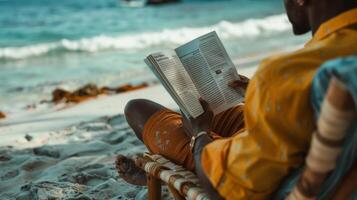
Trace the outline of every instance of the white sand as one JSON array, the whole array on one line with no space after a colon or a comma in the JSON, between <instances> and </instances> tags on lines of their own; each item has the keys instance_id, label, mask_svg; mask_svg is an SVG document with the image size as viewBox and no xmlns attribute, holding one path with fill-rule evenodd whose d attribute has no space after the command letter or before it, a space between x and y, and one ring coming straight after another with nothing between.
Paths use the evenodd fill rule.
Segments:
<instances>
[{"instance_id":1,"label":"white sand","mask_svg":"<svg viewBox=\"0 0 357 200\"><path fill-rule=\"evenodd\" d=\"M163 87L159 85L127 93L110 96L104 96L73 106L66 108L59 106L48 110L27 112L16 116L10 116L7 119L0 121L0 146L16 143L21 143L21 139L17 139L17 137L27 133L38 134L45 134L51 131L56 131L68 126L95 119L105 116L113 116L119 114L123 114L124 108L127 102L132 99L143 98L152 100L170 108L174 108L175 104ZM28 147L27 141L25 144L21 144L20 148Z\"/></svg>"},{"instance_id":2,"label":"white sand","mask_svg":"<svg viewBox=\"0 0 357 200\"><path fill-rule=\"evenodd\" d=\"M11 116L0 122L0 199L145 199L146 189L142 187L133 186L126 183L118 177L113 165L116 154L133 155L147 150L134 135L128 126L123 115L124 106L130 99L143 98L157 102L169 108L176 109L177 107L164 89L160 85L118 95L100 97L75 106L68 107L58 106L48 109L39 109ZM257 68L246 68L238 71L242 74L250 77Z\"/></svg>"}]
</instances>

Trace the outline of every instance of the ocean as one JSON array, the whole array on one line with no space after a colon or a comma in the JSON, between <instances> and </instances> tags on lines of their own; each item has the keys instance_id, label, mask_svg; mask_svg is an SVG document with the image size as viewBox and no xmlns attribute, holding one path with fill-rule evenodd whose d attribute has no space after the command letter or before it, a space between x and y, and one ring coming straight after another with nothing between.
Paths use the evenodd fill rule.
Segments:
<instances>
[{"instance_id":1,"label":"ocean","mask_svg":"<svg viewBox=\"0 0 357 200\"><path fill-rule=\"evenodd\" d=\"M0 0L0 110L9 113L15 113L25 109L28 105L37 104L42 100L51 99L51 92L58 87L71 90L88 83L94 83L100 86L116 86L127 83L139 83L154 79L153 75L145 65L143 59L150 53L164 49L174 48L199 36L214 30L218 33L231 57L238 60L252 56L301 45L307 40L308 36L294 37L291 31L291 27L284 12L283 0L188 0L173 4L139 7L134 8L122 6L118 0Z\"/></svg>"}]
</instances>

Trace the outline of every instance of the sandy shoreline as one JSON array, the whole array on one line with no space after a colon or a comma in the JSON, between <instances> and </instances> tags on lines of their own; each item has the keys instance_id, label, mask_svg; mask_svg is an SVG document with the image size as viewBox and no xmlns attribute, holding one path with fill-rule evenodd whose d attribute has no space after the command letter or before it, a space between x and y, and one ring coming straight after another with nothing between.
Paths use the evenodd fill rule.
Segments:
<instances>
[{"instance_id":1,"label":"sandy shoreline","mask_svg":"<svg viewBox=\"0 0 357 200\"><path fill-rule=\"evenodd\" d=\"M66 107L58 105L48 109L37 109L14 115L0 121L0 191L1 199L139 199L146 199L146 188L129 185L119 178L114 169L114 162L116 154L132 155L146 151L145 146L136 138L127 124L123 115L124 106L130 99L143 98L158 102L171 109L177 109L176 105L161 85L156 85L147 88L110 96L101 96L74 106ZM238 72L249 77L255 72L256 67L242 69ZM166 192L166 199L171 199Z\"/></svg>"},{"instance_id":2,"label":"sandy shoreline","mask_svg":"<svg viewBox=\"0 0 357 200\"><path fill-rule=\"evenodd\" d=\"M139 98L146 98L157 101L170 108L175 108L175 104L161 86L157 85L148 88L111 96L103 96L66 108L59 106L44 110L27 111L21 114L10 116L0 122L0 193L1 199L146 199L146 188L129 185L119 178L114 169L114 162L116 154L132 155L146 151L145 146L136 138L127 124L122 113L125 105L130 99Z\"/></svg>"},{"instance_id":3,"label":"sandy shoreline","mask_svg":"<svg viewBox=\"0 0 357 200\"><path fill-rule=\"evenodd\" d=\"M28 133L30 139L25 139L29 145L20 145L25 141L9 146L0 146L0 189L1 199L146 199L146 188L130 185L121 180L115 171L113 163L117 154L133 155L142 152L146 150L139 140L135 139L122 114L111 117L103 117L92 121L82 122L75 125L69 126L61 130L49 132L47 138L42 134ZM32 145L35 147L22 147Z\"/></svg>"}]
</instances>

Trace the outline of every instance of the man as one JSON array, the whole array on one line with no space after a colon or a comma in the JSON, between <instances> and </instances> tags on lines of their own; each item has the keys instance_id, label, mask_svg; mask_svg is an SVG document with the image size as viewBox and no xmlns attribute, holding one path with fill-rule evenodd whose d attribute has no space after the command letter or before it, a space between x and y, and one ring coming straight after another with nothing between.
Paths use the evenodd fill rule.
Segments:
<instances>
[{"instance_id":1,"label":"man","mask_svg":"<svg viewBox=\"0 0 357 200\"><path fill-rule=\"evenodd\" d=\"M249 84L246 93L245 106L241 105L214 116L205 102L201 101L206 112L196 119L182 119L181 115L167 109L156 103L144 100L133 100L127 106L125 112L129 124L138 136L153 153L158 153L177 163L195 171L199 177L202 184L213 199L267 199L279 186L284 177L293 169L303 164L305 154L308 149L314 126L313 112L310 104L309 95L312 79L319 66L326 61L334 58L357 54L357 0L285 0L285 5L288 17L293 26L294 33L298 35L312 31L313 37L304 48L295 52L274 57L264 60ZM119 155L117 162L119 172L124 179L133 184L145 184L145 174L137 168L131 160ZM191 153L189 145L191 139L195 142ZM235 82L235 87L241 82Z\"/></svg>"}]
</instances>

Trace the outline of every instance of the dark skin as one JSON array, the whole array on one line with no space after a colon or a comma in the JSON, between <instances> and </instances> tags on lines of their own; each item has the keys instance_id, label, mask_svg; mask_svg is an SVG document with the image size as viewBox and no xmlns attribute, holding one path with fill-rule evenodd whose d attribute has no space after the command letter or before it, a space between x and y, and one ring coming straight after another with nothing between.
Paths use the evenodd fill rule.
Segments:
<instances>
[{"instance_id":1,"label":"dark skin","mask_svg":"<svg viewBox=\"0 0 357 200\"><path fill-rule=\"evenodd\" d=\"M338 15L346 11L357 7L357 0L284 0L287 14L290 21L293 27L293 31L297 36L311 31L313 36L321 25L321 24ZM142 140L141 133L146 122L154 113L163 108L162 106L153 102L146 100L132 100L127 106L125 112L126 117L129 124L132 127L138 138ZM205 174L201 165L201 155L202 151L206 145L212 142L212 140L208 135L204 135L196 139L194 148L195 170L203 186L212 199L223 199L215 189ZM202 131L210 131L213 117L212 111L204 100L200 100L205 111L202 115L195 119L190 118L190 119L184 117L183 122L186 134L192 137ZM124 167L121 162L117 163L121 171L121 177L131 183L145 185L145 179L141 178L133 179L133 171L137 171L136 177L145 177L145 174L139 168L135 167L134 161L126 160L120 155L119 161L128 161ZM228 84L235 89L246 88L248 84L248 78L241 79Z\"/></svg>"},{"instance_id":2,"label":"dark skin","mask_svg":"<svg viewBox=\"0 0 357 200\"><path fill-rule=\"evenodd\" d=\"M353 0L284 0L284 2L288 17L293 27L293 32L297 35L301 35L310 32L310 30L314 36L320 25L329 20L344 12L352 9L357 7L357 1Z\"/></svg>"},{"instance_id":3,"label":"dark skin","mask_svg":"<svg viewBox=\"0 0 357 200\"><path fill-rule=\"evenodd\" d=\"M154 102L143 99L137 99L129 102L126 106L125 111L125 115L128 123L132 128L138 139L142 140L142 134L144 125L151 116L158 111L163 109L164 107ZM116 163L116 167L118 170L120 177L122 178L127 182L136 185L146 185L146 173L135 164L135 160L122 155L118 155ZM185 133L190 137L200 132L204 126L204 130L209 131L210 129L213 114L207 103L202 98L200 101L205 111L202 115L195 119L191 119L183 118L183 122ZM201 136L196 141L194 151L194 155L196 168L195 170L201 181L204 188L206 188L212 199L222 199L215 190L208 179L203 172L200 161L201 152L204 146L213 141L209 136ZM240 80L229 83L229 86L238 91L245 90L248 85L249 81L248 77L240 76Z\"/></svg>"}]
</instances>

